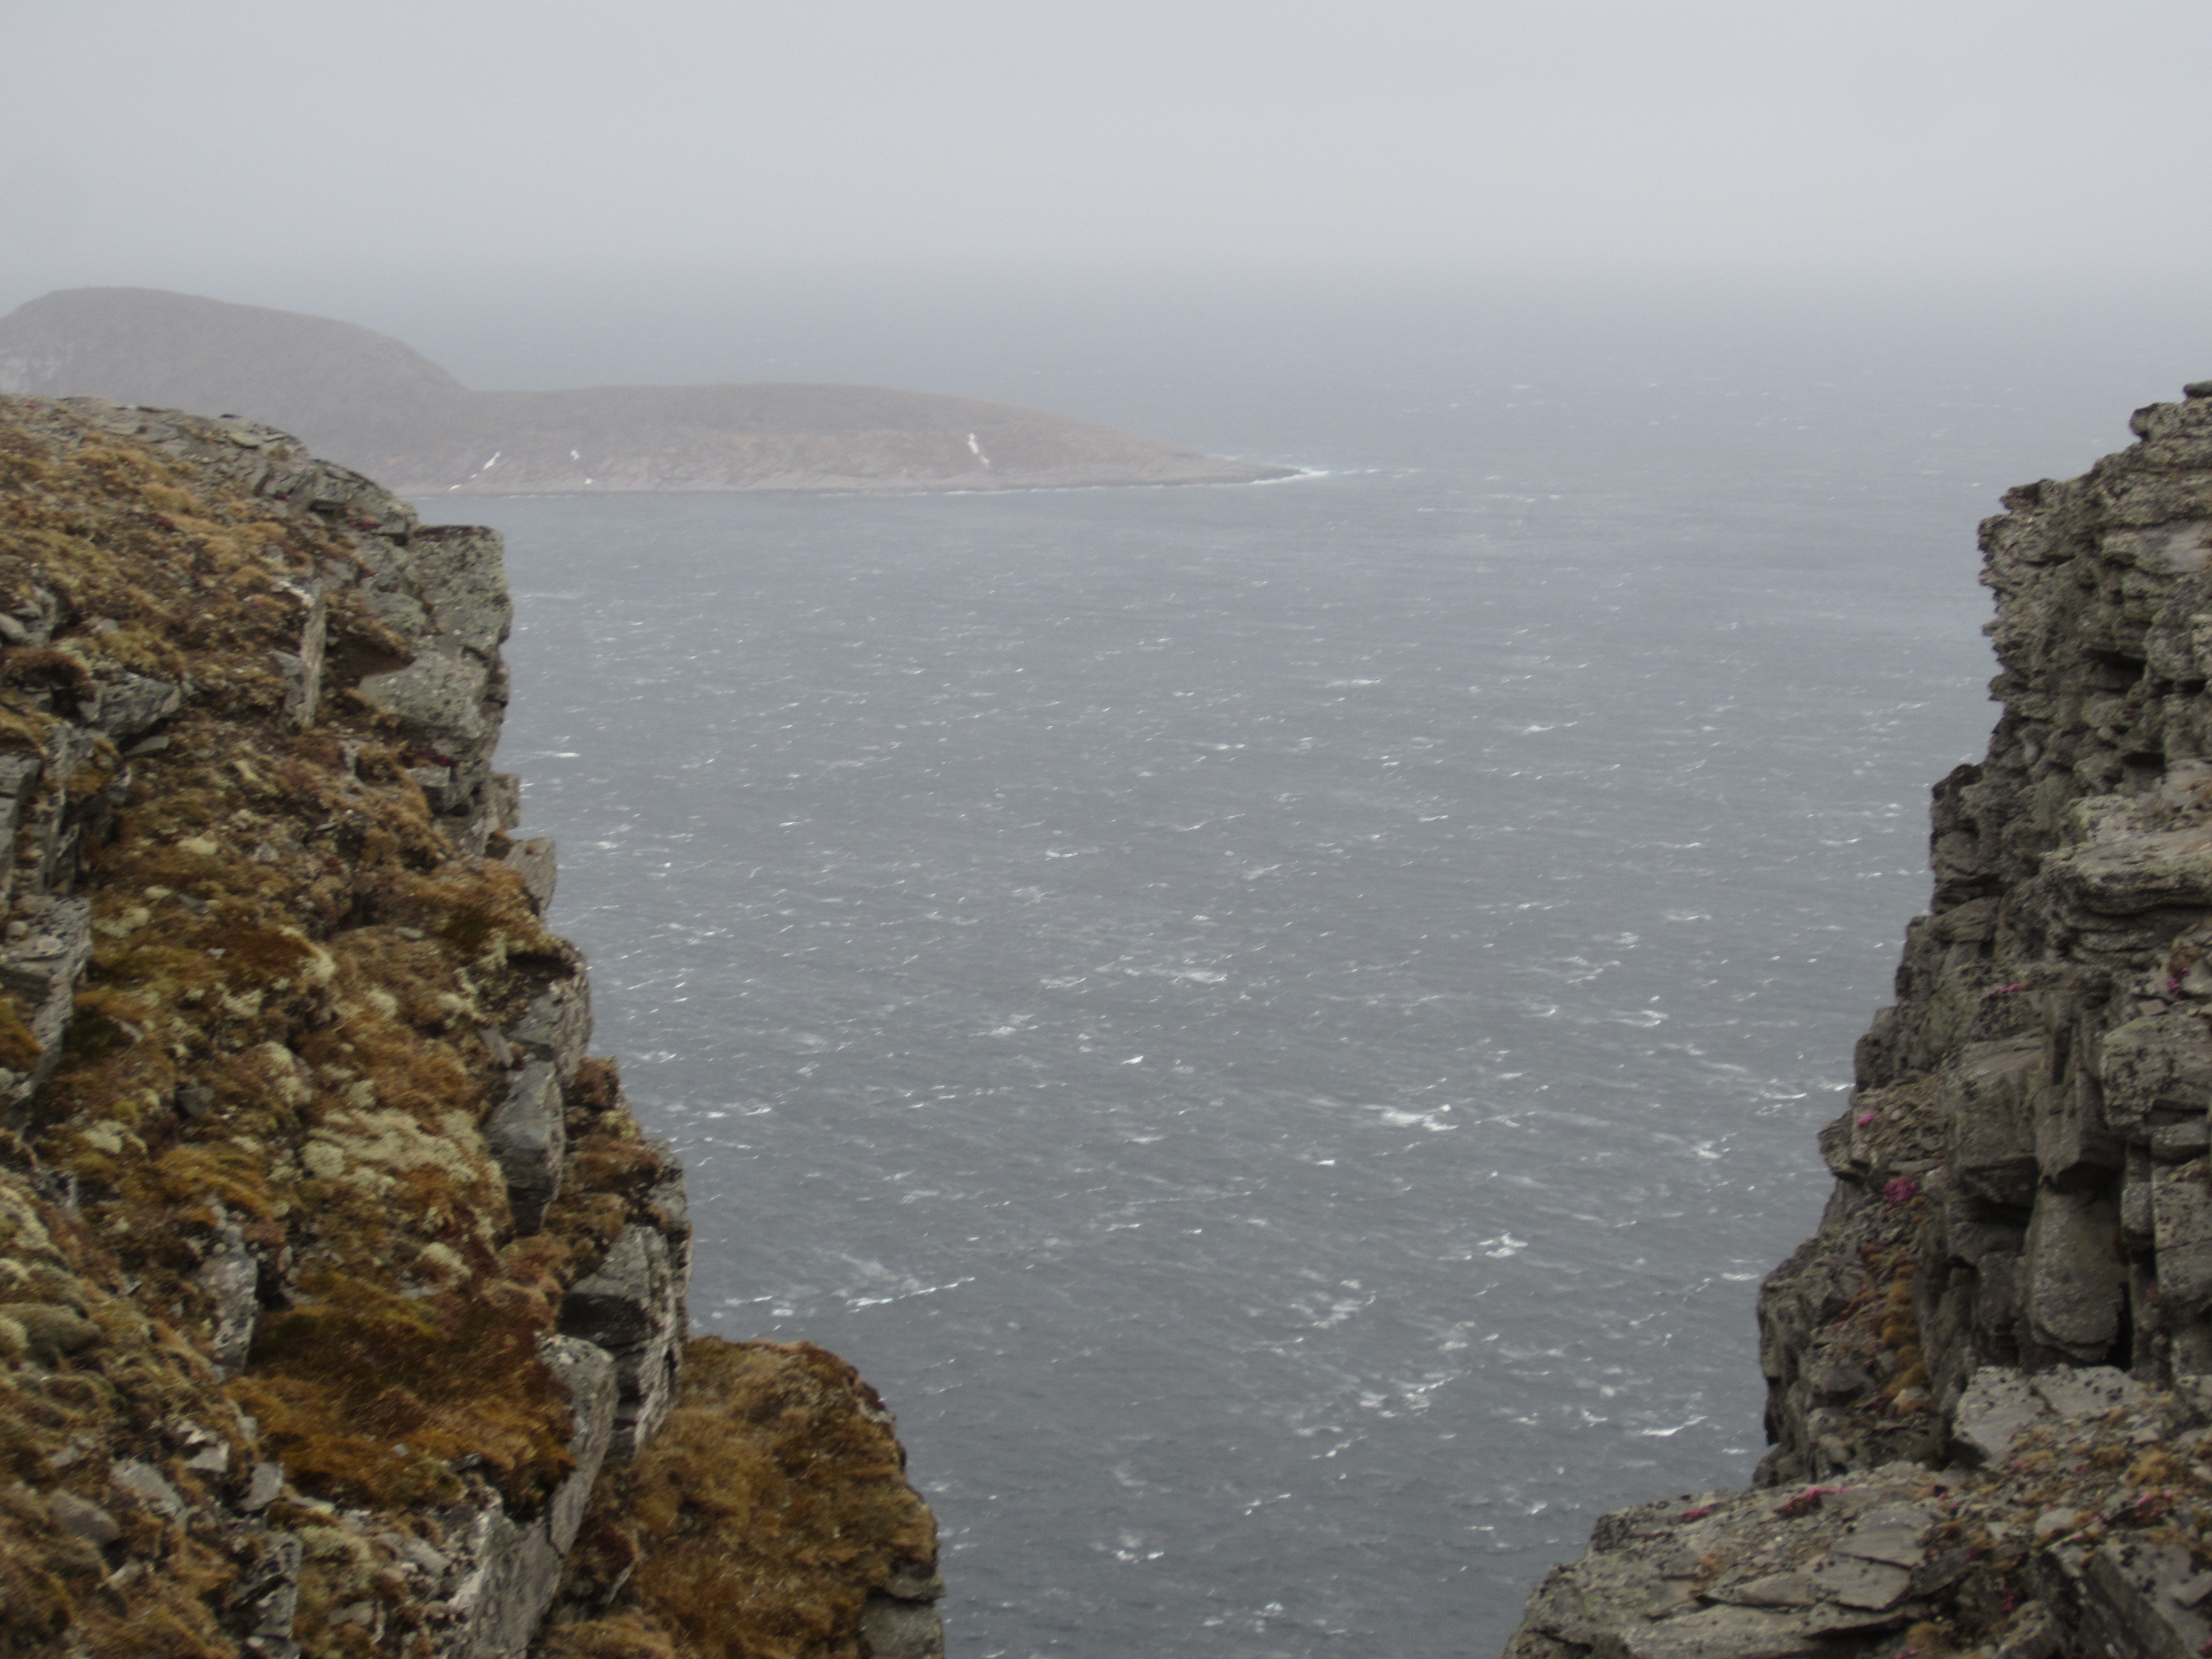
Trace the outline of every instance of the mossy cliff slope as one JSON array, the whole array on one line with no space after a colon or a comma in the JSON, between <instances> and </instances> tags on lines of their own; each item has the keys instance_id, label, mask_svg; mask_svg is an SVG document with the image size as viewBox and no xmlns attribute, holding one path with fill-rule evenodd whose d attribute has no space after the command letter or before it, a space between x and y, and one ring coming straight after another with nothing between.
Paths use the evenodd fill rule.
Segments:
<instances>
[{"instance_id":1,"label":"mossy cliff slope","mask_svg":"<svg viewBox=\"0 0 2212 1659\"><path fill-rule=\"evenodd\" d=\"M1984 762L1957 769L1935 789L1932 911L1911 927L1896 992L1858 1048L1856 1094L1820 1139L1837 1183L1818 1232L1768 1279L1759 1305L1771 1449L1753 1492L1677 1499L1601 1521L1588 1556L1548 1579L1510 1651L1522 1659L1589 1654L1778 1656L1966 1651L2020 1659L2212 1653L2212 383L2133 416L2137 442L2075 480L2015 489L1982 532L2002 711Z\"/></svg>"},{"instance_id":2,"label":"mossy cliff slope","mask_svg":"<svg viewBox=\"0 0 2212 1659\"><path fill-rule=\"evenodd\" d=\"M543 923L554 876L550 843L514 839L517 782L490 769L504 700L508 602L495 534L421 526L405 504L269 428L104 403L0 398L0 1656L917 1656L936 1651L934 1534L880 1401L836 1358L809 1348L684 1340L690 1231L676 1160L638 1130L611 1061L589 1058L589 989L579 954Z\"/></svg>"}]
</instances>

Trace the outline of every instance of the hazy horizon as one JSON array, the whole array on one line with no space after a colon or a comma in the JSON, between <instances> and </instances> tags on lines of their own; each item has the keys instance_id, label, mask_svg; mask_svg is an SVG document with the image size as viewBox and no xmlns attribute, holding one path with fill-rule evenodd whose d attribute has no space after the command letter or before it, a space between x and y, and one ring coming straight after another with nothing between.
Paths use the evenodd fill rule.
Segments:
<instances>
[{"instance_id":1,"label":"hazy horizon","mask_svg":"<svg viewBox=\"0 0 2212 1659\"><path fill-rule=\"evenodd\" d=\"M408 291L426 283L962 270L1441 274L1534 280L1622 273L1668 280L2111 276L2120 264L2186 268L2212 251L2212 228L2172 207L2196 136L2197 73L2212 44L2212 12L2182 0L2121 0L2093 11L2050 0L1933 0L1773 8L1747 0L1581 0L1543 8L1374 0L1356 9L1323 0L1130 0L1108 9L957 0L927 8L847 0L796 9L652 0L615 15L569 0L446 6L403 0L368 16L243 0L178 10L0 0L9 42L0 109L0 295L9 305L56 287L128 283L279 304L369 279Z\"/></svg>"},{"instance_id":2,"label":"hazy horizon","mask_svg":"<svg viewBox=\"0 0 2212 1659\"><path fill-rule=\"evenodd\" d=\"M655 0L615 15L574 3L393 4L367 22L260 0L218 0L187 13L0 0L0 313L63 287L144 286L341 319L397 337L480 389L760 380L852 381L1024 403L1218 452L1262 443L1243 416L1308 363L1355 365L1297 385L1386 401L1421 349L1450 356L1480 382L1540 380L1547 397L1600 397L1609 382L1729 376L1755 358L1805 364L1808 379L1885 374L1941 404L1964 395L2064 408L2083 435L2021 455L2023 468L2072 471L2112 446L2124 410L2212 372L2212 342L2191 275L2212 248L2212 225L2176 211L2212 11L2177 0L2122 0L2092 15L2051 0L1805 5L1580 0L1556 5L1131 0L1109 10L961 0L925 9L859 0L787 9Z\"/></svg>"},{"instance_id":3,"label":"hazy horizon","mask_svg":"<svg viewBox=\"0 0 2212 1659\"><path fill-rule=\"evenodd\" d=\"M1679 431L1715 421L1745 431L1747 470L1773 462L1767 429L1801 428L1810 441L1874 383L1926 419L1880 440L1903 465L1917 466L1916 443L1975 448L1995 482L2070 475L2126 441L2127 413L2212 373L2212 320L2188 282L2145 283L2118 296L2089 282L1802 283L1461 283L1353 277L1135 281L977 272L901 281L860 273L720 281L667 276L651 284L549 279L520 290L503 284L283 284L205 296L334 318L398 339L474 388L495 389L763 380L865 383L1024 404L1203 449L1314 467L1395 464L1391 455L1342 453L1336 404L1434 418L1459 405L1431 406L1440 384L1464 400L1509 394L1523 413L1510 438L1528 455L1564 445L1587 463L1593 443L1640 468ZM29 297L0 291L0 315Z\"/></svg>"}]
</instances>

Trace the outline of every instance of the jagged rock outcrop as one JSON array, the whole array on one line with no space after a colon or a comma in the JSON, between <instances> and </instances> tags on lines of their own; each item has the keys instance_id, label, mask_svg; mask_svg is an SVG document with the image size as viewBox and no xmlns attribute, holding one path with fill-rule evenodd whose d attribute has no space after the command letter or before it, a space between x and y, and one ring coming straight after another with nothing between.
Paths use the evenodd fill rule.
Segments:
<instances>
[{"instance_id":1,"label":"jagged rock outcrop","mask_svg":"<svg viewBox=\"0 0 2212 1659\"><path fill-rule=\"evenodd\" d=\"M343 322L144 289L82 289L44 295L0 319L0 392L54 397L94 394L134 404L247 411L299 434L313 450L421 495L751 490L900 492L1252 482L1292 476L1292 469L1216 458L1036 409L868 386L768 383L515 391L471 391L402 343Z\"/></svg>"},{"instance_id":2,"label":"jagged rock outcrop","mask_svg":"<svg viewBox=\"0 0 2212 1659\"><path fill-rule=\"evenodd\" d=\"M1820 1138L1837 1183L1818 1232L1768 1279L1759 1304L1770 1450L1753 1494L1689 1500L1601 1522L1591 1556L1553 1575L1510 1651L1522 1659L1590 1653L1759 1656L1966 1650L2022 1659L2212 1651L2212 1468L2203 1460L2212 1404L2212 382L2133 416L2138 442L2075 480L2015 489L1982 532L2002 711L1984 762L1956 769L1934 792L1932 910L1910 927L1896 994L1859 1045L1851 1105ZM1925 1523L1877 1585L1857 1566L1847 1536L1776 1521L1871 1504L1915 1505ZM1745 1597L1746 1573L1788 1576L1790 1593Z\"/></svg>"},{"instance_id":3,"label":"jagged rock outcrop","mask_svg":"<svg viewBox=\"0 0 2212 1659\"><path fill-rule=\"evenodd\" d=\"M590 1057L590 985L580 955L543 923L554 879L550 842L513 841L520 788L490 767L505 698L508 602L493 532L422 527L404 502L268 427L104 403L0 399L0 1654L495 1657L544 1640L568 1652L735 1653L654 1561L704 1547L750 1560L729 1595L811 1638L790 1652L864 1655L870 1600L934 1570L934 1522L904 1478L888 1419L849 1370L822 1381L809 1352L686 1338L690 1224L673 1154L641 1134L611 1062ZM811 1506L769 1547L743 1534L747 1516L660 1496L644 1522L623 1505L665 1425L681 1421L692 1468L754 1468L796 1435L823 1440L786 1499Z\"/></svg>"}]
</instances>

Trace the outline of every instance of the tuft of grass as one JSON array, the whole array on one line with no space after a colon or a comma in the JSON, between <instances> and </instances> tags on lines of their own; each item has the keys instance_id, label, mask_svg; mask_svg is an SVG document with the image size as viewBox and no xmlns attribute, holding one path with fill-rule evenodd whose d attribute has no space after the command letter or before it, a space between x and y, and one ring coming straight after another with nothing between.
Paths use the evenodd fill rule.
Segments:
<instances>
[{"instance_id":1,"label":"tuft of grass","mask_svg":"<svg viewBox=\"0 0 2212 1659\"><path fill-rule=\"evenodd\" d=\"M2186 1462L2166 1448L2154 1447L2146 1452L2128 1468L2125 1478L2129 1485L2141 1486L2161 1486L2179 1482L2186 1477L2189 1469Z\"/></svg>"},{"instance_id":2,"label":"tuft of grass","mask_svg":"<svg viewBox=\"0 0 2212 1659\"><path fill-rule=\"evenodd\" d=\"M30 1070L45 1051L29 1027L19 1000L11 994L0 991L0 1068L20 1073Z\"/></svg>"}]
</instances>

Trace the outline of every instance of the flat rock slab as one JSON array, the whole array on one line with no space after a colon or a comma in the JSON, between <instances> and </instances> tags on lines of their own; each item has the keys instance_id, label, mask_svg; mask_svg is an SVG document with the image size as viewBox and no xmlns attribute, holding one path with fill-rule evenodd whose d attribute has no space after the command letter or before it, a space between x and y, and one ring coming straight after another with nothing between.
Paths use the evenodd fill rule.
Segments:
<instances>
[{"instance_id":1,"label":"flat rock slab","mask_svg":"<svg viewBox=\"0 0 2212 1659\"><path fill-rule=\"evenodd\" d=\"M1629 1629L1603 1632L1592 1649L1593 1659L1825 1659L1834 1649L1809 1632L1800 1616L1723 1605L1653 1624L1642 1630Z\"/></svg>"},{"instance_id":2,"label":"flat rock slab","mask_svg":"<svg viewBox=\"0 0 2212 1659\"><path fill-rule=\"evenodd\" d=\"M2016 1438L2049 1413L2043 1399L2019 1372L2005 1368L1986 1367L1976 1371L1954 1411L1954 1451L1968 1464L1994 1464L2008 1455Z\"/></svg>"},{"instance_id":3,"label":"flat rock slab","mask_svg":"<svg viewBox=\"0 0 2212 1659\"><path fill-rule=\"evenodd\" d=\"M1826 1592L1808 1572L1788 1571L1769 1575L1736 1585L1715 1588L1711 1593L1717 1602L1744 1607L1786 1609L1808 1607L1820 1600Z\"/></svg>"},{"instance_id":4,"label":"flat rock slab","mask_svg":"<svg viewBox=\"0 0 2212 1659\"><path fill-rule=\"evenodd\" d=\"M2112 1366L2097 1366L2055 1370L2037 1373L2028 1381L2051 1411L2063 1417L2098 1417L2119 1407L2138 1408L2147 1404L2151 1395L2147 1387Z\"/></svg>"},{"instance_id":5,"label":"flat rock slab","mask_svg":"<svg viewBox=\"0 0 2212 1659\"><path fill-rule=\"evenodd\" d=\"M1911 1529L1869 1529L1860 1526L1834 1547L1835 1555L1908 1569L1917 1566L1924 1557L1925 1527Z\"/></svg>"},{"instance_id":6,"label":"flat rock slab","mask_svg":"<svg viewBox=\"0 0 2212 1659\"><path fill-rule=\"evenodd\" d=\"M1833 1600L1844 1607L1870 1610L1887 1609L1903 1599L1911 1581L1908 1570L1886 1563L1838 1556L1813 1571L1809 1577Z\"/></svg>"},{"instance_id":7,"label":"flat rock slab","mask_svg":"<svg viewBox=\"0 0 2212 1659\"><path fill-rule=\"evenodd\" d=\"M2212 1623L2183 1599L2197 1589L2188 1551L2175 1547L2130 1542L2105 1545L2091 1558L2082 1583L2087 1624L2108 1644L2107 1650L2129 1655L2130 1659L2197 1659L2212 1642Z\"/></svg>"}]
</instances>

